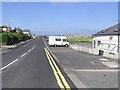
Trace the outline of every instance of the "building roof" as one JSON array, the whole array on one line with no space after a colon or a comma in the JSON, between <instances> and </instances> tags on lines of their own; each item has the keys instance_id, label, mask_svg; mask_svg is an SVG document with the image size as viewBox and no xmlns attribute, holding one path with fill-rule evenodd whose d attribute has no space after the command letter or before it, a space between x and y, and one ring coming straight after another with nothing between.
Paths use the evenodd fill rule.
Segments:
<instances>
[{"instance_id":1,"label":"building roof","mask_svg":"<svg viewBox=\"0 0 120 90\"><path fill-rule=\"evenodd\" d=\"M104 30L102 30L98 32L95 34L93 34L93 36L97 36L110 35L118 35L119 34L120 36L120 23L117 24L112 26Z\"/></svg>"},{"instance_id":2,"label":"building roof","mask_svg":"<svg viewBox=\"0 0 120 90\"><path fill-rule=\"evenodd\" d=\"M6 25L4 25L0 27L4 28L8 28L8 26Z\"/></svg>"},{"instance_id":3,"label":"building roof","mask_svg":"<svg viewBox=\"0 0 120 90\"><path fill-rule=\"evenodd\" d=\"M30 30L28 29L25 29L21 31L25 32L30 32Z\"/></svg>"}]
</instances>

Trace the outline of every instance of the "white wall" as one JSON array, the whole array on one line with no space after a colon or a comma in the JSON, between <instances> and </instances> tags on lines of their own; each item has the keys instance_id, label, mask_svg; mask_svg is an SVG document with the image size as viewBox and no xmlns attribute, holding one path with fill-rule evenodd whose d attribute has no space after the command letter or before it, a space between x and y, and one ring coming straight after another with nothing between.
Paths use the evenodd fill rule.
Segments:
<instances>
[{"instance_id":1,"label":"white wall","mask_svg":"<svg viewBox=\"0 0 120 90\"><path fill-rule=\"evenodd\" d=\"M116 44L117 46L118 42L118 36L116 35L110 35L113 37L110 41L110 36L102 36L94 37L93 40L97 41L101 41L101 43Z\"/></svg>"},{"instance_id":2,"label":"white wall","mask_svg":"<svg viewBox=\"0 0 120 90\"><path fill-rule=\"evenodd\" d=\"M28 35L29 37L31 35L30 32L23 32L23 33Z\"/></svg>"},{"instance_id":3,"label":"white wall","mask_svg":"<svg viewBox=\"0 0 120 90\"><path fill-rule=\"evenodd\" d=\"M99 50L95 48L82 47L80 46L70 45L71 48L77 50L78 50L89 53L96 55L99 55ZM120 59L119 55L120 56L118 53L110 54L110 51L106 51L105 49L103 56L106 57L111 58L115 60L119 60Z\"/></svg>"},{"instance_id":4,"label":"white wall","mask_svg":"<svg viewBox=\"0 0 120 90\"><path fill-rule=\"evenodd\" d=\"M111 35L109 36L101 36L93 37L93 48L94 46L94 40L96 42L95 47L96 48L101 50L105 50L103 51L107 50L113 52L115 52L115 54L118 50L118 36L116 35ZM101 41L101 45L98 46L98 41ZM112 37L112 39L109 38Z\"/></svg>"},{"instance_id":5,"label":"white wall","mask_svg":"<svg viewBox=\"0 0 120 90\"><path fill-rule=\"evenodd\" d=\"M9 30L7 28L3 28L3 31L7 32L5 31Z\"/></svg>"}]
</instances>

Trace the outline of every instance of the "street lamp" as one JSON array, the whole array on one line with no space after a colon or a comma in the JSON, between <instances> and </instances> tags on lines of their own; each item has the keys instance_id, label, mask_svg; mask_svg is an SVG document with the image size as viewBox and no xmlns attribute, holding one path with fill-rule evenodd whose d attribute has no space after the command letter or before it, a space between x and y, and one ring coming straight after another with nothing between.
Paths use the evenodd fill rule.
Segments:
<instances>
[{"instance_id":1,"label":"street lamp","mask_svg":"<svg viewBox=\"0 0 120 90\"><path fill-rule=\"evenodd\" d=\"M6 44L9 45L10 43L10 39L8 35L8 31L6 32L7 34L7 40ZM8 28L10 32L11 27L10 26L11 22L12 24L13 22L11 19L8 23Z\"/></svg>"},{"instance_id":2,"label":"street lamp","mask_svg":"<svg viewBox=\"0 0 120 90\"><path fill-rule=\"evenodd\" d=\"M8 28L9 26L9 31L10 29L10 24L13 23L13 20L10 20L9 23Z\"/></svg>"}]
</instances>

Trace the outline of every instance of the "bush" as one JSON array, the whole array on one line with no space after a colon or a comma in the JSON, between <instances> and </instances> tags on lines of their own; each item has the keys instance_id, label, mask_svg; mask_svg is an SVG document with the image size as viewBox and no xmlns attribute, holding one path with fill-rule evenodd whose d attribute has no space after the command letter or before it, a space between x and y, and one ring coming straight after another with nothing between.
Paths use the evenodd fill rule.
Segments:
<instances>
[{"instance_id":1,"label":"bush","mask_svg":"<svg viewBox=\"0 0 120 90\"><path fill-rule=\"evenodd\" d=\"M92 36L68 36L67 38L70 43L80 43L78 42L83 43L91 43L92 41Z\"/></svg>"},{"instance_id":2,"label":"bush","mask_svg":"<svg viewBox=\"0 0 120 90\"><path fill-rule=\"evenodd\" d=\"M2 41L1 39L3 45L6 45L7 43L7 35L8 37L7 33L3 33L1 34L2 38L1 36Z\"/></svg>"},{"instance_id":3,"label":"bush","mask_svg":"<svg viewBox=\"0 0 120 90\"><path fill-rule=\"evenodd\" d=\"M16 37L15 33L8 33L10 39L9 39L11 44L14 44L19 42L18 38Z\"/></svg>"},{"instance_id":4,"label":"bush","mask_svg":"<svg viewBox=\"0 0 120 90\"><path fill-rule=\"evenodd\" d=\"M29 37L29 36L25 34L20 33L16 33L16 37L17 37L19 41L24 41L30 38Z\"/></svg>"},{"instance_id":5,"label":"bush","mask_svg":"<svg viewBox=\"0 0 120 90\"><path fill-rule=\"evenodd\" d=\"M3 45L11 45L17 43L21 42L19 41L24 41L31 38L31 37L25 34L19 33L13 33L11 32L7 33L5 32L0 34L2 37L1 39L3 40L1 40Z\"/></svg>"}]
</instances>

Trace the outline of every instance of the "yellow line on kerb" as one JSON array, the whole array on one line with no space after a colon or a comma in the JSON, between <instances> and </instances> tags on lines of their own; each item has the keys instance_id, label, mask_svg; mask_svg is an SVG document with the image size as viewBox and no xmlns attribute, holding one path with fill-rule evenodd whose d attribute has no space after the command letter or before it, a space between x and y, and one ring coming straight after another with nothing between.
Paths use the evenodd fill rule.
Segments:
<instances>
[{"instance_id":1,"label":"yellow line on kerb","mask_svg":"<svg viewBox=\"0 0 120 90\"><path fill-rule=\"evenodd\" d=\"M53 59L49 52L46 48L44 48L46 55L51 66L53 71L58 84L61 89L62 90L66 90L64 89L68 90L71 90L69 85L65 79L57 65ZM59 75L58 76L58 74L59 74ZM63 84L64 84L64 85L63 86Z\"/></svg>"}]
</instances>

